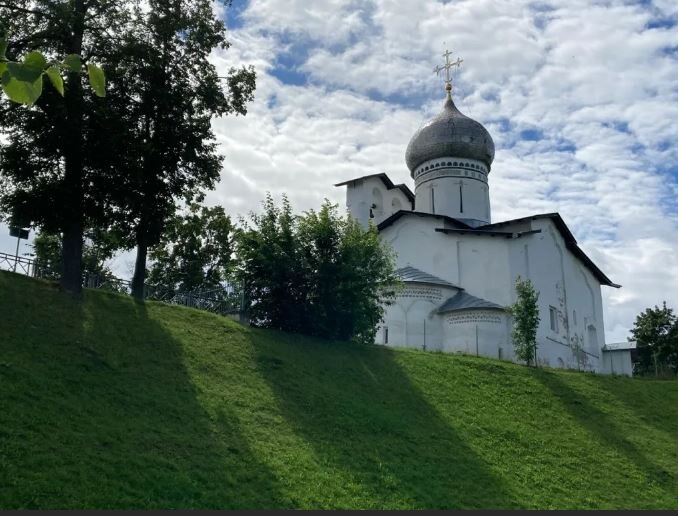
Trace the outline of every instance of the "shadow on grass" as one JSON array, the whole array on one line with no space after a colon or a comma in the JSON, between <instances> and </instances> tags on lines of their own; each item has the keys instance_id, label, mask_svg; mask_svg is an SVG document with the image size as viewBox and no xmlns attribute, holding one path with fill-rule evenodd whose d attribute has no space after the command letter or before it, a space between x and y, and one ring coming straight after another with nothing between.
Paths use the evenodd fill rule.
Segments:
<instances>
[{"instance_id":1,"label":"shadow on grass","mask_svg":"<svg viewBox=\"0 0 678 516\"><path fill-rule=\"evenodd\" d=\"M1 330L4 346L0 369L0 508L251 508L290 505L280 494L271 472L253 456L232 417L226 412L211 415L204 410L186 368L181 345L160 324L147 315L145 306L122 296L85 292L85 303L77 303L54 289L21 282L6 282L0 276L0 311L4 316ZM51 328L49 335L40 332L45 328Z\"/></svg>"},{"instance_id":2,"label":"shadow on grass","mask_svg":"<svg viewBox=\"0 0 678 516\"><path fill-rule=\"evenodd\" d=\"M668 494L675 494L676 480L670 472L657 465L651 460L621 432L613 419L592 405L590 401L571 387L558 375L543 370L535 371L535 375L544 386L548 388L555 397L559 399L564 407L572 417L596 439L629 461L645 475L649 484L653 484Z\"/></svg>"},{"instance_id":3,"label":"shadow on grass","mask_svg":"<svg viewBox=\"0 0 678 516\"><path fill-rule=\"evenodd\" d=\"M675 438L678 434L678 381L673 381L619 377L614 378L595 376L593 380L600 390L612 396L623 405L643 423L651 426L667 435Z\"/></svg>"},{"instance_id":4,"label":"shadow on grass","mask_svg":"<svg viewBox=\"0 0 678 516\"><path fill-rule=\"evenodd\" d=\"M274 393L283 416L296 433L311 445L318 461L327 468L341 470L351 486L342 486L347 497L354 496L356 508L444 508L511 507L517 504L488 466L440 416L409 378L390 350L328 343L306 342L300 337L289 336L285 354L268 346L256 346L258 368ZM312 505L328 505L328 498L319 493Z\"/></svg>"}]
</instances>

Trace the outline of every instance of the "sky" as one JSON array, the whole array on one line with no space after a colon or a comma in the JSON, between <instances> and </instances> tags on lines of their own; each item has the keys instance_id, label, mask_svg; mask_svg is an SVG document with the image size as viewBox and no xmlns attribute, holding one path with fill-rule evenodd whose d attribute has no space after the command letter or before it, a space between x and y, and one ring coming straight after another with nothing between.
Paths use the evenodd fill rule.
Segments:
<instances>
[{"instance_id":1,"label":"sky","mask_svg":"<svg viewBox=\"0 0 678 516\"><path fill-rule=\"evenodd\" d=\"M406 144L417 129L443 107L443 81L432 72L446 48L465 61L454 75L454 101L461 111L484 124L495 141L496 155L489 178L493 222L539 213L560 212L583 249L621 289L603 288L606 341L625 341L637 313L664 300L678 310L678 3L674 0L637 1L517 0L414 1L398 0L233 0L231 8L218 7L229 29L230 49L213 54L214 65L225 71L232 66L253 65L257 72L257 91L247 115L216 119L213 125L225 162L218 188L207 196L207 203L221 205L234 217L258 209L267 191L277 197L286 192L297 211L318 207L325 197L344 206L344 191L334 183L366 174L386 171L394 181L413 186L404 159ZM116 259L116 272L128 276L134 257L128 254ZM13 252L14 245L2 227L0 250Z\"/></svg>"}]
</instances>

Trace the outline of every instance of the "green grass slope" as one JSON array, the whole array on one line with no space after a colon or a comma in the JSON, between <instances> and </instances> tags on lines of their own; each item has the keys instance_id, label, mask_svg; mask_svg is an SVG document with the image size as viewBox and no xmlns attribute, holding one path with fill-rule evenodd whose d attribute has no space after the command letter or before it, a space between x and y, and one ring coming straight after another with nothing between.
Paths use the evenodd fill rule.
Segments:
<instances>
[{"instance_id":1,"label":"green grass slope","mask_svg":"<svg viewBox=\"0 0 678 516\"><path fill-rule=\"evenodd\" d=\"M139 304L124 296L87 290L82 304L74 303L51 284L0 272L0 508L434 508L441 507L614 508L678 508L678 383L634 380L528 368L479 358L354 346L247 328L209 313L155 303Z\"/></svg>"}]
</instances>

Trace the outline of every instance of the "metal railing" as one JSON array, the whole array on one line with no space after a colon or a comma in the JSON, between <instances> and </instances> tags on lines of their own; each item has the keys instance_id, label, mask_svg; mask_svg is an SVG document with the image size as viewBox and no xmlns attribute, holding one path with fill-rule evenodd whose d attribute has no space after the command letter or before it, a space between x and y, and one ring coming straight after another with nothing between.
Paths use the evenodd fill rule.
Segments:
<instances>
[{"instance_id":1,"label":"metal railing","mask_svg":"<svg viewBox=\"0 0 678 516\"><path fill-rule=\"evenodd\" d=\"M181 291L166 289L160 289L146 284L144 298L151 300L156 300L200 309L223 315L244 313L245 302L244 291L237 283L227 283L218 288L189 291ZM58 280L61 273L60 268L45 264L33 259L0 252L0 270L5 270L37 278L54 280ZM82 287L111 291L131 295L131 281L118 278L110 274L95 274L84 272L82 279Z\"/></svg>"}]
</instances>

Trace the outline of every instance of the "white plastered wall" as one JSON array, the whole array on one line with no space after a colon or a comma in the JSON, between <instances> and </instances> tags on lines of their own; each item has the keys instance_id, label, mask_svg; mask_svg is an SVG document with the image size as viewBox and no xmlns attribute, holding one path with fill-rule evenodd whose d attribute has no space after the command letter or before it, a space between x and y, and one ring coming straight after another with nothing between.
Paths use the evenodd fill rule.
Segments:
<instances>
[{"instance_id":1,"label":"white plastered wall","mask_svg":"<svg viewBox=\"0 0 678 516\"><path fill-rule=\"evenodd\" d=\"M549 219L538 219L530 222L530 228L541 232L511 241L511 255L512 283L519 276L530 279L539 293L540 323L537 336L538 349L537 354L539 362L544 365L583 370L601 370L601 349L604 343L601 285L589 270L567 247L555 224ZM551 328L551 307L557 318L555 330ZM504 230L518 231L527 229L513 226ZM511 295L515 300L515 289Z\"/></svg>"},{"instance_id":2,"label":"white plastered wall","mask_svg":"<svg viewBox=\"0 0 678 516\"><path fill-rule=\"evenodd\" d=\"M406 282L399 293L394 303L386 308L383 322L378 331L374 343L398 347L406 347L432 351L442 349L443 343L442 319L438 315L436 311L444 301L455 294L459 290L440 285L411 282Z\"/></svg>"},{"instance_id":3,"label":"white plastered wall","mask_svg":"<svg viewBox=\"0 0 678 516\"><path fill-rule=\"evenodd\" d=\"M366 228L370 220L376 225L397 211L404 210L411 211L411 203L405 194L398 188L388 189L379 177L370 178L357 180L348 184L346 192L346 205L352 217ZM370 210L374 216L370 219Z\"/></svg>"},{"instance_id":4,"label":"white plastered wall","mask_svg":"<svg viewBox=\"0 0 678 516\"><path fill-rule=\"evenodd\" d=\"M391 243L396 253L397 267L409 265L462 287L470 294L506 307L515 302L515 282L518 276L530 279L540 293L539 306L541 321L537 333L538 348L537 355L541 364L553 367L601 371L601 349L604 343L602 301L599 282L582 262L570 252L554 223L549 219L539 219L516 224L500 230L515 232L537 230L542 232L515 238L437 233L434 228L446 226L441 219L411 216L402 218L381 231L382 237ZM487 349L479 353L486 356L498 357L497 346L502 348L502 358L513 359L513 353L510 338L510 321L507 316L502 323L480 326L488 336ZM459 337L452 337L443 317L441 317L442 346L445 350L475 352L475 324L465 325L460 322L454 332ZM556 310L558 320L557 331L552 330L550 324L550 306ZM389 316L395 328L399 319L405 320L394 311ZM399 341L410 342L406 332ZM433 303L425 309L433 310Z\"/></svg>"}]
</instances>

